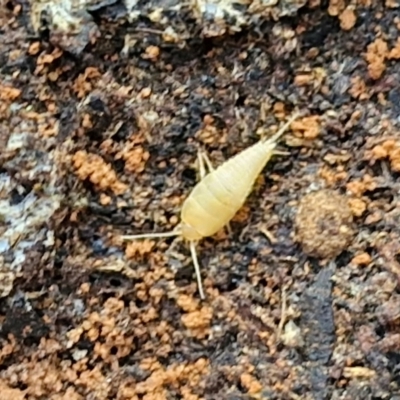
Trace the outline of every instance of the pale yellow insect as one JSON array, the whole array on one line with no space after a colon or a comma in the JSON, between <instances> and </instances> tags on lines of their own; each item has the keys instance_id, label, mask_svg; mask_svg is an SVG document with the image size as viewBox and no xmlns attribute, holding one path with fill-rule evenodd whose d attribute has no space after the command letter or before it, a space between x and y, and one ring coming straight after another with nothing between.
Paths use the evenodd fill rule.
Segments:
<instances>
[{"instance_id":1,"label":"pale yellow insect","mask_svg":"<svg viewBox=\"0 0 400 400\"><path fill-rule=\"evenodd\" d=\"M229 222L243 205L251 191L258 176L275 152L277 141L299 114L295 114L278 132L268 139L263 139L229 159L215 170L212 166L205 154L199 153L199 159L201 179L194 188L183 204L181 212L181 221L174 231L170 232L123 236L122 239L131 240L145 238L157 238L177 236L189 241L191 254L195 269L200 297L204 299L204 294L195 246L198 241L205 237L212 236L225 226L229 226ZM204 168L204 160L211 172L206 175Z\"/></svg>"}]
</instances>

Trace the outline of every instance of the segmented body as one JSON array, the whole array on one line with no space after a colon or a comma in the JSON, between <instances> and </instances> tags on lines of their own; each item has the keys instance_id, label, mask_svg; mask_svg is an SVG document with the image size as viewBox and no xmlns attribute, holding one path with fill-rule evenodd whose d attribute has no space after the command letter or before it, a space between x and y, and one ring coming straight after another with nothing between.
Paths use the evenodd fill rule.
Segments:
<instances>
[{"instance_id":1,"label":"segmented body","mask_svg":"<svg viewBox=\"0 0 400 400\"><path fill-rule=\"evenodd\" d=\"M257 178L271 157L276 146L275 137L265 141L260 141L228 160L201 180L194 188L184 203L181 211L182 235L186 240L198 240L203 237L212 236L226 225L243 205L251 191Z\"/></svg>"},{"instance_id":2,"label":"segmented body","mask_svg":"<svg viewBox=\"0 0 400 400\"><path fill-rule=\"evenodd\" d=\"M262 140L233 157L203 178L195 187L183 204L180 224L172 231L164 233L153 233L123 236L127 240L143 238L157 238L177 236L189 241L190 249L196 273L200 297L205 298L201 280L200 268L195 249L196 243L204 237L211 236L225 226L242 206L251 191L258 176L273 154L278 140L293 121L298 117L296 112L283 126L277 133L267 140ZM199 156L199 163L203 162Z\"/></svg>"}]
</instances>

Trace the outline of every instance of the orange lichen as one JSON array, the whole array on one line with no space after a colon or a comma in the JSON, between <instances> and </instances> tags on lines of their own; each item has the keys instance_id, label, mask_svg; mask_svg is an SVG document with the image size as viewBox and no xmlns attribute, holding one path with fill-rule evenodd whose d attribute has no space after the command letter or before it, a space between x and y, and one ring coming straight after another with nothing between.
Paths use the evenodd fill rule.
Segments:
<instances>
[{"instance_id":1,"label":"orange lichen","mask_svg":"<svg viewBox=\"0 0 400 400\"><path fill-rule=\"evenodd\" d=\"M164 386L168 385L178 390L183 395L187 396L191 395L193 389L197 387L202 377L208 373L209 369L208 362L204 359L200 358L194 363L183 362L178 364L172 364L167 368L163 367L160 363L152 359L146 359L141 364L142 369L152 372L149 378L142 382L137 383L135 387L136 394L141 395L146 394L148 399L165 399L167 398ZM190 399L190 397L185 398Z\"/></svg>"},{"instance_id":2,"label":"orange lichen","mask_svg":"<svg viewBox=\"0 0 400 400\"><path fill-rule=\"evenodd\" d=\"M208 335L213 313L213 309L209 307L204 306L199 310L192 311L182 315L181 319L184 326L191 331L192 335L198 338L203 338Z\"/></svg>"},{"instance_id":3,"label":"orange lichen","mask_svg":"<svg viewBox=\"0 0 400 400\"><path fill-rule=\"evenodd\" d=\"M331 165L345 163L350 160L351 156L349 153L338 154L332 153L327 153L322 159Z\"/></svg>"},{"instance_id":4,"label":"orange lichen","mask_svg":"<svg viewBox=\"0 0 400 400\"><path fill-rule=\"evenodd\" d=\"M0 99L3 100L13 101L17 99L21 94L21 90L10 86L1 85L0 83Z\"/></svg>"},{"instance_id":5,"label":"orange lichen","mask_svg":"<svg viewBox=\"0 0 400 400\"><path fill-rule=\"evenodd\" d=\"M7 384L0 380L0 387L1 399L4 400L24 400L26 397L24 392L19 389L10 388Z\"/></svg>"},{"instance_id":6,"label":"orange lichen","mask_svg":"<svg viewBox=\"0 0 400 400\"><path fill-rule=\"evenodd\" d=\"M364 266L370 264L372 260L370 255L368 253L364 252L355 256L351 261L352 264L359 265L359 266L364 265Z\"/></svg>"},{"instance_id":7,"label":"orange lichen","mask_svg":"<svg viewBox=\"0 0 400 400\"><path fill-rule=\"evenodd\" d=\"M86 96L93 88L93 81L97 78L101 77L101 74L97 68L93 67L87 67L83 73L78 75L73 85L73 89L78 98L82 98Z\"/></svg>"},{"instance_id":8,"label":"orange lichen","mask_svg":"<svg viewBox=\"0 0 400 400\"><path fill-rule=\"evenodd\" d=\"M117 399L120 400L138 400L138 398L136 395L135 384L131 382L125 382L118 388L118 392Z\"/></svg>"},{"instance_id":9,"label":"orange lichen","mask_svg":"<svg viewBox=\"0 0 400 400\"><path fill-rule=\"evenodd\" d=\"M55 119L56 118L50 118L47 116L43 115L41 119L38 122L38 131L41 136L46 137L52 137L57 135L58 133L58 128L59 126Z\"/></svg>"},{"instance_id":10,"label":"orange lichen","mask_svg":"<svg viewBox=\"0 0 400 400\"><path fill-rule=\"evenodd\" d=\"M325 69L320 67L316 67L311 70L308 70L299 72L299 74L295 76L294 81L295 85L300 86L306 86L312 84L315 89L320 88L327 75Z\"/></svg>"},{"instance_id":11,"label":"orange lichen","mask_svg":"<svg viewBox=\"0 0 400 400\"><path fill-rule=\"evenodd\" d=\"M152 92L152 91L151 87L147 87L143 88L140 92L139 95L141 98L146 98L150 97L150 96Z\"/></svg>"},{"instance_id":12,"label":"orange lichen","mask_svg":"<svg viewBox=\"0 0 400 400\"><path fill-rule=\"evenodd\" d=\"M154 248L155 242L148 240L144 240L142 241L135 241L129 242L125 250L125 254L128 260L129 259L134 259L138 257L139 256L140 258L147 254L151 253L152 249Z\"/></svg>"},{"instance_id":13,"label":"orange lichen","mask_svg":"<svg viewBox=\"0 0 400 400\"><path fill-rule=\"evenodd\" d=\"M101 193L99 200L100 204L104 206L110 205L112 201L111 197L103 193Z\"/></svg>"},{"instance_id":14,"label":"orange lichen","mask_svg":"<svg viewBox=\"0 0 400 400\"><path fill-rule=\"evenodd\" d=\"M241 385L246 389L249 394L253 394L253 395L258 393L262 391L262 387L261 383L250 374L248 373L242 373L240 377Z\"/></svg>"},{"instance_id":15,"label":"orange lichen","mask_svg":"<svg viewBox=\"0 0 400 400\"><path fill-rule=\"evenodd\" d=\"M279 101L273 104L273 111L277 118L283 119L285 116L286 112L285 103Z\"/></svg>"},{"instance_id":16,"label":"orange lichen","mask_svg":"<svg viewBox=\"0 0 400 400\"><path fill-rule=\"evenodd\" d=\"M8 57L9 61L15 61L19 59L23 56L23 51L22 53L21 49L14 49L9 51Z\"/></svg>"},{"instance_id":17,"label":"orange lichen","mask_svg":"<svg viewBox=\"0 0 400 400\"><path fill-rule=\"evenodd\" d=\"M133 343L133 337L131 336L128 337L123 334L116 328L114 328L113 331L107 334L105 343L101 343L100 341L96 341L93 351L93 354L98 356L102 359L106 361L110 361L115 358L122 358L128 356L132 349ZM101 336L104 336L103 331Z\"/></svg>"},{"instance_id":18,"label":"orange lichen","mask_svg":"<svg viewBox=\"0 0 400 400\"><path fill-rule=\"evenodd\" d=\"M73 387L68 387L65 392L65 393L58 395L53 396L51 399L52 400L82 400L85 398L79 394Z\"/></svg>"},{"instance_id":19,"label":"orange lichen","mask_svg":"<svg viewBox=\"0 0 400 400\"><path fill-rule=\"evenodd\" d=\"M186 312L191 312L195 311L198 307L199 303L199 301L191 296L185 295L180 295L177 300L177 305L181 308Z\"/></svg>"},{"instance_id":20,"label":"orange lichen","mask_svg":"<svg viewBox=\"0 0 400 400\"><path fill-rule=\"evenodd\" d=\"M101 190L112 190L117 195L123 194L127 190L127 186L118 180L117 176L111 165L106 163L99 155L88 153L85 151L81 150L72 155L72 160L75 173L81 181L88 180Z\"/></svg>"},{"instance_id":21,"label":"orange lichen","mask_svg":"<svg viewBox=\"0 0 400 400\"><path fill-rule=\"evenodd\" d=\"M390 51L388 57L390 59L396 59L396 60L400 59L400 38L397 38L396 44L395 45Z\"/></svg>"},{"instance_id":22,"label":"orange lichen","mask_svg":"<svg viewBox=\"0 0 400 400\"><path fill-rule=\"evenodd\" d=\"M294 79L294 84L297 86L306 86L310 84L312 82L313 78L312 74L308 73L301 73L297 75L296 75Z\"/></svg>"},{"instance_id":23,"label":"orange lichen","mask_svg":"<svg viewBox=\"0 0 400 400\"><path fill-rule=\"evenodd\" d=\"M70 330L67 334L67 337L72 345L76 343L80 340L81 335L83 334L84 330L83 328L79 327L80 328L75 328Z\"/></svg>"},{"instance_id":24,"label":"orange lichen","mask_svg":"<svg viewBox=\"0 0 400 400\"><path fill-rule=\"evenodd\" d=\"M314 116L306 117L296 120L291 124L291 128L294 134L299 137L312 140L319 136L321 130L319 116Z\"/></svg>"},{"instance_id":25,"label":"orange lichen","mask_svg":"<svg viewBox=\"0 0 400 400\"><path fill-rule=\"evenodd\" d=\"M332 187L336 185L337 183L346 179L348 175L346 171L340 170L339 169L339 168L334 169L325 165L320 168L318 172L318 176L325 180L327 186L331 186Z\"/></svg>"},{"instance_id":26,"label":"orange lichen","mask_svg":"<svg viewBox=\"0 0 400 400\"><path fill-rule=\"evenodd\" d=\"M400 147L397 147L396 149L391 152L389 156L390 160L390 166L393 172L400 172Z\"/></svg>"},{"instance_id":27,"label":"orange lichen","mask_svg":"<svg viewBox=\"0 0 400 400\"><path fill-rule=\"evenodd\" d=\"M119 322L124 320L123 311L124 313L124 303L118 299L110 298L106 302L101 313L93 312L84 320L80 326L68 332L67 334L69 341L68 347L71 347L80 340L83 334L89 340L95 343L93 351L93 355L107 362L113 362L113 360L127 356L131 351L133 347L133 335L127 335L123 332L124 322ZM98 341L100 336L102 340Z\"/></svg>"},{"instance_id":28,"label":"orange lichen","mask_svg":"<svg viewBox=\"0 0 400 400\"><path fill-rule=\"evenodd\" d=\"M150 154L140 146L135 146L132 144L128 144L130 145L125 146L123 150L119 152L115 155L115 159L119 159L122 158L125 162L125 170L128 172L134 172L139 173L144 171L146 162L149 158Z\"/></svg>"},{"instance_id":29,"label":"orange lichen","mask_svg":"<svg viewBox=\"0 0 400 400\"><path fill-rule=\"evenodd\" d=\"M48 103L48 108L54 111L42 113L38 113L33 111L24 112L24 117L35 121L37 125L37 130L40 135L46 138L57 135L59 130L59 123L56 117L53 116L52 113L57 113L57 107L52 103ZM47 96L43 96L43 101L47 100Z\"/></svg>"},{"instance_id":30,"label":"orange lichen","mask_svg":"<svg viewBox=\"0 0 400 400\"><path fill-rule=\"evenodd\" d=\"M351 30L354 26L356 22L357 18L353 8L349 6L344 10L340 13L339 17L340 23L340 27L344 30Z\"/></svg>"},{"instance_id":31,"label":"orange lichen","mask_svg":"<svg viewBox=\"0 0 400 400\"><path fill-rule=\"evenodd\" d=\"M398 8L399 6L399 5L398 1L394 0L385 0L385 7L390 8Z\"/></svg>"},{"instance_id":32,"label":"orange lichen","mask_svg":"<svg viewBox=\"0 0 400 400\"><path fill-rule=\"evenodd\" d=\"M82 116L82 120L81 125L83 128L90 129L93 127L93 124L91 120L91 115L88 113L86 113Z\"/></svg>"},{"instance_id":33,"label":"orange lichen","mask_svg":"<svg viewBox=\"0 0 400 400\"><path fill-rule=\"evenodd\" d=\"M334 16L338 16L345 7L345 3L344 0L330 0L328 10L329 15Z\"/></svg>"},{"instance_id":34,"label":"orange lichen","mask_svg":"<svg viewBox=\"0 0 400 400\"><path fill-rule=\"evenodd\" d=\"M364 378L364 379L368 378L372 378L376 376L376 371L373 370L366 367L361 367L355 366L357 367L344 367L343 372L343 376L346 378L357 379Z\"/></svg>"},{"instance_id":35,"label":"orange lichen","mask_svg":"<svg viewBox=\"0 0 400 400\"><path fill-rule=\"evenodd\" d=\"M382 143L373 147L371 151L366 152L366 158L374 161L387 158L389 159L392 171L396 172L400 172L400 142L393 139L388 139Z\"/></svg>"},{"instance_id":36,"label":"orange lichen","mask_svg":"<svg viewBox=\"0 0 400 400\"><path fill-rule=\"evenodd\" d=\"M364 221L364 222L366 225L370 225L375 224L382 220L383 216L381 211L375 211L369 214L368 214Z\"/></svg>"},{"instance_id":37,"label":"orange lichen","mask_svg":"<svg viewBox=\"0 0 400 400\"><path fill-rule=\"evenodd\" d=\"M356 197L360 197L367 191L371 191L375 189L376 187L376 183L374 179L370 175L366 174L365 174L362 179L363 180L356 180L349 182L346 186L347 190Z\"/></svg>"},{"instance_id":38,"label":"orange lichen","mask_svg":"<svg viewBox=\"0 0 400 400\"><path fill-rule=\"evenodd\" d=\"M382 39L378 38L373 42L368 45L367 49L367 53L365 54L365 58L368 63L368 72L370 77L375 80L379 79L382 75L386 68L385 61L389 54L388 51L388 46L386 42Z\"/></svg>"},{"instance_id":39,"label":"orange lichen","mask_svg":"<svg viewBox=\"0 0 400 400\"><path fill-rule=\"evenodd\" d=\"M47 66L52 63L63 55L63 51L59 48L55 48L52 52L51 54L50 54L44 52L38 56L36 63L36 65L35 74L39 74L42 73L47 72Z\"/></svg>"},{"instance_id":40,"label":"orange lichen","mask_svg":"<svg viewBox=\"0 0 400 400\"><path fill-rule=\"evenodd\" d=\"M31 55L35 55L39 53L41 44L39 43L41 42L37 41L30 44L32 45L29 46L28 53Z\"/></svg>"},{"instance_id":41,"label":"orange lichen","mask_svg":"<svg viewBox=\"0 0 400 400\"><path fill-rule=\"evenodd\" d=\"M359 217L364 213L367 207L366 203L362 200L358 198L352 198L354 199L349 199L348 203L349 203L350 208L354 216Z\"/></svg>"},{"instance_id":42,"label":"orange lichen","mask_svg":"<svg viewBox=\"0 0 400 400\"><path fill-rule=\"evenodd\" d=\"M226 143L227 133L226 129L222 130L218 129L214 124L215 122L214 118L210 115L206 114L203 119L203 125L200 130L196 132L196 138L204 144L221 144Z\"/></svg>"},{"instance_id":43,"label":"orange lichen","mask_svg":"<svg viewBox=\"0 0 400 400\"><path fill-rule=\"evenodd\" d=\"M110 386L107 379L101 371L101 366L95 366L95 368L82 371L76 382L77 385L81 385L85 387L93 393L97 393L97 397L103 398L107 396L110 390Z\"/></svg>"},{"instance_id":44,"label":"orange lichen","mask_svg":"<svg viewBox=\"0 0 400 400\"><path fill-rule=\"evenodd\" d=\"M387 157L388 157L390 149L391 149L393 144L394 144L394 141L386 142L380 145L375 146L371 151L370 153L371 159L376 160L383 159ZM388 142L389 142L389 146L388 147ZM369 158L368 156L367 154L367 158Z\"/></svg>"},{"instance_id":45,"label":"orange lichen","mask_svg":"<svg viewBox=\"0 0 400 400\"><path fill-rule=\"evenodd\" d=\"M354 76L356 77L351 78L351 85L348 91L351 96L356 99L364 100L369 98L370 97L368 93L367 87L363 79L359 76Z\"/></svg>"},{"instance_id":46,"label":"orange lichen","mask_svg":"<svg viewBox=\"0 0 400 400\"><path fill-rule=\"evenodd\" d=\"M62 380L62 372L61 368L58 368L56 364L52 362L51 358L47 358L43 360L37 361L36 365L37 369L32 370L28 369L29 373L21 374L20 381L24 383L28 387L27 392L29 395L37 397L43 397L50 393L55 394L60 393L63 387Z\"/></svg>"},{"instance_id":47,"label":"orange lichen","mask_svg":"<svg viewBox=\"0 0 400 400\"><path fill-rule=\"evenodd\" d=\"M145 53L141 56L145 59L149 59L153 61L154 61L159 57L160 53L160 48L156 46L150 45L152 46L148 46L145 50Z\"/></svg>"}]
</instances>

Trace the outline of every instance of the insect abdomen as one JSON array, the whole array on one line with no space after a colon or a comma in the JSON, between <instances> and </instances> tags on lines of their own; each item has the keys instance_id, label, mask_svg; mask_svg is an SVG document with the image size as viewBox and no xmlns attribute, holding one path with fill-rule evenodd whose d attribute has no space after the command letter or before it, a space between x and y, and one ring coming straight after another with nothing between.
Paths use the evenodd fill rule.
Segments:
<instances>
[{"instance_id":1,"label":"insect abdomen","mask_svg":"<svg viewBox=\"0 0 400 400\"><path fill-rule=\"evenodd\" d=\"M265 142L259 142L228 160L214 171L209 174L201 181L197 184L183 205L181 218L183 223L192 227L200 234L204 237L210 236L214 234L227 224L242 206L253 187L255 181L269 159L275 146L275 143Z\"/></svg>"}]
</instances>

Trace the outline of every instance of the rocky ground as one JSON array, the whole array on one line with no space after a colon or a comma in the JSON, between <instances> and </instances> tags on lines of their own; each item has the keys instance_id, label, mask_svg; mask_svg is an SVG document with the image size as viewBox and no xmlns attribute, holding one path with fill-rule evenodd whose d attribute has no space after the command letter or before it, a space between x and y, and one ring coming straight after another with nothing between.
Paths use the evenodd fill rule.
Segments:
<instances>
[{"instance_id":1,"label":"rocky ground","mask_svg":"<svg viewBox=\"0 0 400 400\"><path fill-rule=\"evenodd\" d=\"M400 4L397 0L373 1L246 1L111 1L64 0L22 2L1 1L0 16L0 400L76 400L321 399L333 400L400 399L400 202L399 198L400 146ZM215 166L275 130L297 109L302 113L279 144L280 153L266 167L244 207L233 220L231 236L224 231L197 246L207 299L200 301L188 246L183 242L168 252L172 239L124 243L119 235L172 230L178 223L181 204L197 181L196 155L199 147L207 151Z\"/></svg>"}]
</instances>

